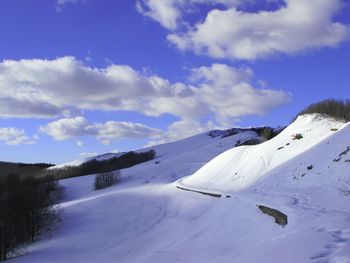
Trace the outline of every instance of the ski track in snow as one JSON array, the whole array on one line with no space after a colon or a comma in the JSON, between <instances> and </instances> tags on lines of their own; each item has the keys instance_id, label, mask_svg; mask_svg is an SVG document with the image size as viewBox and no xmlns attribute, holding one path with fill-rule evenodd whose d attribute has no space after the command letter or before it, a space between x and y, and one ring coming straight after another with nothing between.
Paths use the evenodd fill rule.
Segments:
<instances>
[{"instance_id":1,"label":"ski track in snow","mask_svg":"<svg viewBox=\"0 0 350 263\"><path fill-rule=\"evenodd\" d=\"M321 232L325 232L329 234L331 236L332 240L326 245L323 248L320 252L313 255L310 259L314 262L319 263L328 262L332 262L345 263L350 262L350 257L346 256L334 256L333 258L333 255L339 252L345 247L350 247L350 229L324 229L322 228L317 231Z\"/></svg>"}]
</instances>

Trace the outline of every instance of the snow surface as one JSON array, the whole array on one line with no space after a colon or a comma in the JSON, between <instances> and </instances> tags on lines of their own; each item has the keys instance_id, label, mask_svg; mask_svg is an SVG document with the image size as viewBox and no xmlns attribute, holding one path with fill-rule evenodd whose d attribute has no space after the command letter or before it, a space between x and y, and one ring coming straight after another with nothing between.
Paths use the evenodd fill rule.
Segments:
<instances>
[{"instance_id":1,"label":"snow surface","mask_svg":"<svg viewBox=\"0 0 350 263\"><path fill-rule=\"evenodd\" d=\"M205 165L194 174L186 178L180 180L182 184L198 188L207 188L226 191L239 191L251 186L275 168L305 152L334 134L333 129L340 129L344 128L344 124L338 121L324 118L318 115L308 115L300 117L291 125L284 130L276 137L262 144L257 145L253 147L249 146L239 147L231 149L218 156L213 160ZM303 138L298 140L292 137L297 134L301 134ZM319 158L318 153L314 157Z\"/></svg>"},{"instance_id":2,"label":"snow surface","mask_svg":"<svg viewBox=\"0 0 350 263\"><path fill-rule=\"evenodd\" d=\"M350 199L345 190L350 188L350 125L316 115L301 116L277 137L260 145L233 148L237 142L258 136L252 132L245 132L225 138L212 138L203 134L177 142L154 147L157 153L157 159L122 171L121 183L104 190L93 191L94 175L62 180L61 184L66 188L66 196L60 205L63 211L63 222L50 238L43 239L30 247L25 255L15 258L12 262L345 262L350 262ZM288 225L284 227L275 224L272 218L260 212L256 206L261 204L276 208L288 215ZM177 186L214 193L230 194L231 198L218 198L178 189ZM302 140L293 140L292 135L299 133L303 135Z\"/></svg>"}]
</instances>

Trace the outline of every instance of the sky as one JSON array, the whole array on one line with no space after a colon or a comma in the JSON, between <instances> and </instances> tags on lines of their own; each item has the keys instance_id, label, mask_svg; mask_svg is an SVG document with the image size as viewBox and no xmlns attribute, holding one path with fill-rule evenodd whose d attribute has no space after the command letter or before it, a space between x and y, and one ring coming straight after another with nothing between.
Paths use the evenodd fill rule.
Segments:
<instances>
[{"instance_id":1,"label":"sky","mask_svg":"<svg viewBox=\"0 0 350 263\"><path fill-rule=\"evenodd\" d=\"M273 127L288 125L301 110L310 104L327 98L350 99L350 1L344 0L127 0L0 0L0 161L61 163L107 152L122 152L177 140L214 129L268 125Z\"/></svg>"}]
</instances>

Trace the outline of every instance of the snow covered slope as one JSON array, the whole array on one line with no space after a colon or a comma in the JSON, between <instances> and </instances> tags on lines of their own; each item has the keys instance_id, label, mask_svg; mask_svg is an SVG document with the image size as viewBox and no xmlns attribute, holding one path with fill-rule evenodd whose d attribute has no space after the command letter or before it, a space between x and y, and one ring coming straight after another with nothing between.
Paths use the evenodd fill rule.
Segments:
<instances>
[{"instance_id":1,"label":"snow covered slope","mask_svg":"<svg viewBox=\"0 0 350 263\"><path fill-rule=\"evenodd\" d=\"M303 116L273 139L260 145L233 147L237 142L257 136L253 132L248 132L225 138L211 138L204 134L170 144L155 147L157 159L122 171L121 183L101 191L92 191L94 175L64 180L60 183L66 188L66 196L60 205L63 210L63 222L51 238L41 240L28 249L25 255L15 258L13 262L182 262L285 262L350 262L350 196L346 195L350 188L350 125L315 115ZM257 210L257 205L265 205L278 209L288 215L288 224L284 227L275 224L273 219ZM178 189L179 184L189 189L211 192L229 193L232 198L218 198ZM294 134L303 134L300 140L291 139Z\"/></svg>"},{"instance_id":2,"label":"snow covered slope","mask_svg":"<svg viewBox=\"0 0 350 263\"><path fill-rule=\"evenodd\" d=\"M346 126L341 122L329 118L325 118L319 115L305 115L298 117L297 120L283 131L276 137L262 144L254 146L244 146L231 149L218 156L200 169L196 173L189 177L182 179L179 183L187 186L204 189L208 188L214 190L228 192L239 191L251 186L258 180L262 178L275 168L305 152L334 134ZM316 154L317 159L319 154Z\"/></svg>"},{"instance_id":3,"label":"snow covered slope","mask_svg":"<svg viewBox=\"0 0 350 263\"><path fill-rule=\"evenodd\" d=\"M213 135L209 136L208 133L199 134L182 140L170 143L159 145L152 147L139 150L135 152L143 152L152 149L156 150L156 159L150 163L138 165L134 171L130 176L139 178L144 181L151 181L172 182L186 175L193 173L214 157L223 152L236 146L236 144L253 139L260 139L257 134L257 133L248 129L239 129L238 133L232 136L222 137L223 135L227 135L226 131L217 131ZM124 153L109 153L71 162L52 167L52 169L68 166L77 166L83 163L94 159L98 161L118 157ZM153 171L155 168L160 171L157 177L153 176Z\"/></svg>"}]
</instances>

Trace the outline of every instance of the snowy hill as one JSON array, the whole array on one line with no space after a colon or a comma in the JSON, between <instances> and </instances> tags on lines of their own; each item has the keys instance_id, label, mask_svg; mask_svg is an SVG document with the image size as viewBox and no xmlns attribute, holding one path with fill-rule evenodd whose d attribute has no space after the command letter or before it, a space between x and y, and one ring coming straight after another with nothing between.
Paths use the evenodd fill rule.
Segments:
<instances>
[{"instance_id":1,"label":"snowy hill","mask_svg":"<svg viewBox=\"0 0 350 263\"><path fill-rule=\"evenodd\" d=\"M215 190L229 191L229 192L241 190L253 185L258 180L269 174L269 172L310 149L321 142L324 144L326 139L347 126L341 122L317 115L305 115L299 117L294 123L287 128L278 136L262 144L254 146L246 146L231 149L218 156L191 176L180 180L182 184L198 188L208 188ZM344 145L338 142L335 146L327 144L328 148L339 148L339 152ZM314 162L304 164L304 166L315 164L317 170L320 161L314 160ZM295 176L299 176L303 172L299 169ZM318 153L314 155L314 157L319 159ZM328 156L332 161L337 156L332 157ZM321 151L324 156L328 151ZM305 174L307 171L306 167L301 167L305 169ZM305 159L299 162L305 163ZM296 138L299 134L300 138Z\"/></svg>"},{"instance_id":2,"label":"snowy hill","mask_svg":"<svg viewBox=\"0 0 350 263\"><path fill-rule=\"evenodd\" d=\"M250 129L236 129L235 134L230 136L230 130L217 130L197 135L178 141L147 148L141 149L135 152L144 152L153 149L156 151L156 160L159 168L163 167L162 161L165 161L167 165L177 164L176 173L178 175L180 166L178 164L184 162L183 166L186 172L179 176L191 174L197 170L203 165L217 155L235 146L240 143L253 139L264 140L258 136L258 134ZM69 162L52 167L51 169L60 168L67 166L78 166L86 162L94 160L101 161L121 156L125 153L120 153L108 153ZM166 180L167 177L162 174L162 178ZM188 171L185 169L191 169Z\"/></svg>"},{"instance_id":3,"label":"snowy hill","mask_svg":"<svg viewBox=\"0 0 350 263\"><path fill-rule=\"evenodd\" d=\"M93 191L93 175L64 180L60 182L66 189L66 196L60 205L63 210L63 221L51 238L41 240L28 249L28 253L11 261L16 262L350 262L350 196L346 196L350 188L350 125L318 115L306 115L300 117L276 137L259 145L234 147L240 142L258 138L254 131L246 131L222 139L221 135L211 137L204 133L178 142L153 147L158 159L123 170L121 183L101 191ZM273 219L259 211L256 205L266 205L280 210L288 216L288 223L285 227L275 224ZM223 194L231 198L219 198L179 189L177 185L189 190Z\"/></svg>"}]
</instances>

